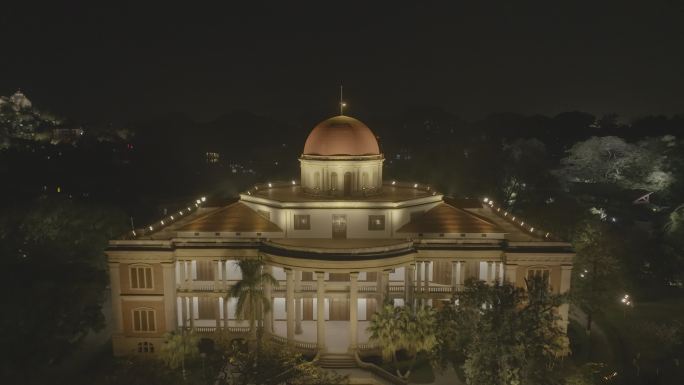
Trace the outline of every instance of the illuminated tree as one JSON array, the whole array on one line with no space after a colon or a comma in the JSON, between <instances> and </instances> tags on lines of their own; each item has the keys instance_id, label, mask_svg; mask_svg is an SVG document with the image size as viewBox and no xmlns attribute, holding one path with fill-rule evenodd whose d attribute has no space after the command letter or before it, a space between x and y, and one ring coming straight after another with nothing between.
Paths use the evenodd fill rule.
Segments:
<instances>
[{"instance_id":1,"label":"illuminated tree","mask_svg":"<svg viewBox=\"0 0 684 385\"><path fill-rule=\"evenodd\" d=\"M264 271L264 262L260 259L243 259L237 262L242 274L242 279L232 286L228 292L228 297L232 297L237 298L236 311L236 315L241 319L248 319L250 327L251 339L257 341L257 330L256 325L257 319L269 311L271 306L270 301L264 294L264 285L269 284L277 286L278 282L272 275Z\"/></svg>"},{"instance_id":2,"label":"illuminated tree","mask_svg":"<svg viewBox=\"0 0 684 385\"><path fill-rule=\"evenodd\" d=\"M561 358L569 353L568 339L560 325L556 309L563 301L563 297L551 294L548 289L548 283L539 277L528 281L526 288L519 288L507 283L488 285L480 281L470 280L466 283L464 290L454 295L455 305L450 305L443 309L443 318L453 321L449 323L439 322L440 342L449 341L449 336L456 337L457 343L441 350L442 354L451 355L461 353L465 356L464 369L467 384L549 384L558 379L554 371L560 363ZM447 357L449 361L456 361L458 357Z\"/></svg>"},{"instance_id":3,"label":"illuminated tree","mask_svg":"<svg viewBox=\"0 0 684 385\"><path fill-rule=\"evenodd\" d=\"M394 362L396 369L397 375L404 378L408 378L420 352L430 352L437 344L435 312L432 308L420 308L414 312L408 306L395 307L391 304L386 304L380 311L374 314L368 327L370 341L379 344L385 362ZM409 358L408 368L405 373L401 373L398 366L399 362L398 354L401 350L405 351Z\"/></svg>"}]
</instances>

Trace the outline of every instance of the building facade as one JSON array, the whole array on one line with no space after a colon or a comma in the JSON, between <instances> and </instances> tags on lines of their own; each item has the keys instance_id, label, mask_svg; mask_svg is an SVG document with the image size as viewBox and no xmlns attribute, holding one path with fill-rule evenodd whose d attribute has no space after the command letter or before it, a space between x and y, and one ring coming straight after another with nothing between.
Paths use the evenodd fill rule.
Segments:
<instances>
[{"instance_id":1,"label":"building facade","mask_svg":"<svg viewBox=\"0 0 684 385\"><path fill-rule=\"evenodd\" d=\"M300 180L259 184L241 194L238 202L216 207L202 198L144 229L138 229L121 239L111 241L107 253L109 261L114 322L113 348L116 355L153 353L162 345L164 333L186 327L210 338L217 330L243 336L248 330L247 322L236 319L234 299L225 297L229 288L241 278L236 262L245 258L262 258L279 284L264 288L273 308L264 318L264 329L275 340L307 351L323 353L361 352L375 348L368 344L367 323L380 304L390 301L397 306L410 303L439 307L471 277L489 282L506 281L522 286L527 276L538 275L546 277L553 292L565 293L569 288L574 253L570 244L555 240L553 236L516 218L490 200L458 200L445 197L427 185L383 180L382 167L384 159L373 132L361 122L347 116L337 116L318 124L309 135L300 158ZM565 304L558 311L566 324L568 310Z\"/></svg>"}]
</instances>

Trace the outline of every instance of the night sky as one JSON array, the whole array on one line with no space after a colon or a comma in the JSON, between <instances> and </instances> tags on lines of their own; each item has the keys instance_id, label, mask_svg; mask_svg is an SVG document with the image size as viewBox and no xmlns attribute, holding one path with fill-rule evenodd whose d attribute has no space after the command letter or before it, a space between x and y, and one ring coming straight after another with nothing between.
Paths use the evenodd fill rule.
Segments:
<instances>
[{"instance_id":1,"label":"night sky","mask_svg":"<svg viewBox=\"0 0 684 385\"><path fill-rule=\"evenodd\" d=\"M0 95L9 95L20 87L38 106L81 121L128 120L179 112L204 121L238 108L288 120L307 115L329 116L335 112L339 82L344 82L351 115L390 114L412 105L438 106L470 120L494 112L509 112L555 114L562 111L583 110L600 115L613 112L625 116L684 113L684 1L578 1L474 1L470 7L455 1L405 5L394 2L309 2L279 1L277 6L257 1L223 2L221 8L202 2L139 4L106 6L73 2L46 6L18 1L1 6Z\"/></svg>"}]
</instances>

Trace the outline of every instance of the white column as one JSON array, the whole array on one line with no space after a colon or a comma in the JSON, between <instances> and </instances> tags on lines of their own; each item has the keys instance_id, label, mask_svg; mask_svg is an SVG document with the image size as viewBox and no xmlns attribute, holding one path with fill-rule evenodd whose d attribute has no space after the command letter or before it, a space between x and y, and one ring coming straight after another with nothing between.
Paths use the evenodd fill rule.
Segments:
<instances>
[{"instance_id":1,"label":"white column","mask_svg":"<svg viewBox=\"0 0 684 385\"><path fill-rule=\"evenodd\" d=\"M221 262L218 260L214 260L212 264L213 275L214 279L214 291L218 291L219 289L219 276L218 269L219 271L218 264Z\"/></svg>"},{"instance_id":2,"label":"white column","mask_svg":"<svg viewBox=\"0 0 684 385\"><path fill-rule=\"evenodd\" d=\"M190 326L191 330L194 330L195 309L195 297L189 297L189 314Z\"/></svg>"},{"instance_id":3,"label":"white column","mask_svg":"<svg viewBox=\"0 0 684 385\"><path fill-rule=\"evenodd\" d=\"M285 269L286 275L286 326L288 343L293 343L294 339L295 308L294 297L294 274L293 270L288 268L289 269Z\"/></svg>"},{"instance_id":4,"label":"white column","mask_svg":"<svg viewBox=\"0 0 684 385\"><path fill-rule=\"evenodd\" d=\"M217 297L215 303L214 313L216 330L217 332L220 330L221 324L220 303L220 297Z\"/></svg>"},{"instance_id":5,"label":"white column","mask_svg":"<svg viewBox=\"0 0 684 385\"><path fill-rule=\"evenodd\" d=\"M463 280L463 272L462 274L463 262L457 262L456 265L456 281L457 285L461 285L464 283Z\"/></svg>"},{"instance_id":6,"label":"white column","mask_svg":"<svg viewBox=\"0 0 684 385\"><path fill-rule=\"evenodd\" d=\"M422 292L422 264L424 264L420 261L416 263L416 286L419 293Z\"/></svg>"},{"instance_id":7,"label":"white column","mask_svg":"<svg viewBox=\"0 0 684 385\"><path fill-rule=\"evenodd\" d=\"M324 275L325 276L323 272L316 272L317 286L317 345L319 352L324 352L326 343L325 340L325 287Z\"/></svg>"},{"instance_id":8,"label":"white column","mask_svg":"<svg viewBox=\"0 0 684 385\"><path fill-rule=\"evenodd\" d=\"M493 271L494 267L494 263L492 262L487 262L487 283L489 284L493 284L493 279L494 275Z\"/></svg>"},{"instance_id":9,"label":"white column","mask_svg":"<svg viewBox=\"0 0 684 385\"><path fill-rule=\"evenodd\" d=\"M264 314L264 328L266 333L273 333L273 307L272 290L272 286L270 282L267 282L264 287L264 294L267 299L270 305L269 311ZM272 274L272 267L268 265L264 268L266 273Z\"/></svg>"},{"instance_id":10,"label":"white column","mask_svg":"<svg viewBox=\"0 0 684 385\"><path fill-rule=\"evenodd\" d=\"M561 265L561 272L559 293L563 294L569 291L571 283L572 265ZM559 307L559 313L561 317L561 326L567 333L568 318L569 306L566 302Z\"/></svg>"},{"instance_id":11,"label":"white column","mask_svg":"<svg viewBox=\"0 0 684 385\"><path fill-rule=\"evenodd\" d=\"M120 267L119 263L109 263L110 277L111 298L112 304L113 331L115 333L123 333L123 321L122 317L121 294L121 286Z\"/></svg>"},{"instance_id":12,"label":"white column","mask_svg":"<svg viewBox=\"0 0 684 385\"><path fill-rule=\"evenodd\" d=\"M163 275L164 305L165 325L166 331L172 331L176 329L177 322L176 318L177 314L176 304L177 304L175 276L175 265L172 261L171 263L162 263Z\"/></svg>"},{"instance_id":13,"label":"white column","mask_svg":"<svg viewBox=\"0 0 684 385\"><path fill-rule=\"evenodd\" d=\"M350 312L350 344L349 349L352 353L357 349L358 341L358 333L357 331L358 317L357 313L358 309L358 273L353 271L350 275L350 302L349 306Z\"/></svg>"},{"instance_id":14,"label":"white column","mask_svg":"<svg viewBox=\"0 0 684 385\"><path fill-rule=\"evenodd\" d=\"M415 307L414 299L415 297L415 288L414 279L416 272L416 265L412 262L408 267L408 276L406 298L405 298L407 302L411 307Z\"/></svg>"},{"instance_id":15,"label":"white column","mask_svg":"<svg viewBox=\"0 0 684 385\"><path fill-rule=\"evenodd\" d=\"M301 288L301 281L302 273L300 269L295 272L295 334L302 334L302 323L301 325L302 317L302 311Z\"/></svg>"}]
</instances>

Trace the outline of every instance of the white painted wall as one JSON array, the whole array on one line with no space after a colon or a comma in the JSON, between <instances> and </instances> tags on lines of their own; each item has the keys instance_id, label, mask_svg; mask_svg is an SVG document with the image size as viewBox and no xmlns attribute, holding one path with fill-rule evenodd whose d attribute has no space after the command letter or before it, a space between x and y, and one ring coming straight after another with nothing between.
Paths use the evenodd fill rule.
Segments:
<instances>
[{"instance_id":1,"label":"white painted wall","mask_svg":"<svg viewBox=\"0 0 684 385\"><path fill-rule=\"evenodd\" d=\"M227 279L230 280L238 280L242 279L242 274L240 269L236 260L228 260L227 262L226 260L226 265Z\"/></svg>"},{"instance_id":2,"label":"white painted wall","mask_svg":"<svg viewBox=\"0 0 684 385\"><path fill-rule=\"evenodd\" d=\"M273 305L273 316L275 320L286 320L286 302L285 298L274 298Z\"/></svg>"},{"instance_id":3,"label":"white painted wall","mask_svg":"<svg viewBox=\"0 0 684 385\"><path fill-rule=\"evenodd\" d=\"M273 277L277 280L282 281L286 280L286 274L283 268L281 267L274 266L273 268L272 266L272 273Z\"/></svg>"},{"instance_id":4,"label":"white painted wall","mask_svg":"<svg viewBox=\"0 0 684 385\"><path fill-rule=\"evenodd\" d=\"M403 267L399 267L394 269L394 272L390 273L389 276L390 281L399 281L403 282L405 277L405 268Z\"/></svg>"}]
</instances>

